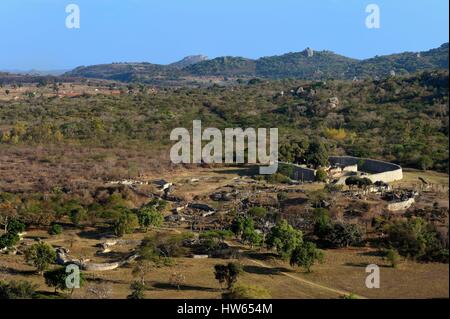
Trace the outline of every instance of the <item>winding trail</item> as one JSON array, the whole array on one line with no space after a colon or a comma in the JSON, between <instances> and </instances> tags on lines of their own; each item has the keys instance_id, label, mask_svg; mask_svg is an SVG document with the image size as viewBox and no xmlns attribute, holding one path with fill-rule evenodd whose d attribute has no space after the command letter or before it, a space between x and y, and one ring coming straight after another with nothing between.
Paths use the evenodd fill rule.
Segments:
<instances>
[{"instance_id":1,"label":"winding trail","mask_svg":"<svg viewBox=\"0 0 450 319\"><path fill-rule=\"evenodd\" d=\"M350 295L350 292L325 286L320 284L315 283L311 281L301 278L290 273L284 272L279 272L279 273L295 280L304 284L306 284L318 289L326 290L334 293L340 296L349 295ZM272 267L260 261L257 261L252 259L248 259L248 260L257 265L265 268L271 269ZM369 298L359 295L353 294L356 298L361 299L367 299Z\"/></svg>"}]
</instances>

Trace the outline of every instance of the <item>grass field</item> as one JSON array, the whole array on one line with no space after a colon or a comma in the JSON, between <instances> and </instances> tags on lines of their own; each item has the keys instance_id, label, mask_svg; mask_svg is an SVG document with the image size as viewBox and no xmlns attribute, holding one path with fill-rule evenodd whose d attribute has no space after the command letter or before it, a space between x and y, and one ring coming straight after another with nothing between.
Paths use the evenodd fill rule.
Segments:
<instances>
[{"instance_id":1,"label":"grass field","mask_svg":"<svg viewBox=\"0 0 450 319\"><path fill-rule=\"evenodd\" d=\"M372 249L358 248L331 250L325 250L325 264L313 266L313 273L306 273L300 270L291 268L287 263L275 258L272 253L264 250L258 251L249 251L242 246L243 252L238 261L243 267L244 271L237 282L245 284L256 284L267 289L273 298L297 298L301 299L318 298L338 298L347 293L353 293L366 298L449 298L449 266L445 264L423 264L405 260L395 269L388 266L387 262ZM215 264L231 262L230 260L216 259L197 259L176 257L174 266L156 268L146 276L147 289L145 293L147 298L221 298L222 289L214 277L213 268ZM106 262L122 258L133 246L115 247L114 252L104 257L95 256L95 246L99 241L94 234L88 231L82 234L70 230L61 235L47 239L43 231L32 231L27 234L25 241L38 237L55 245L69 247L73 256L88 258L95 262ZM111 271L86 273L86 285L81 289L74 292L73 298L93 298L89 293L89 288L100 284L111 289L110 298L125 298L129 292L129 285L135 279L132 274L132 264ZM25 279L39 285L39 290L51 292L53 290L46 286L42 276L36 274L32 267L25 264L23 256L13 255L2 255L0 259L0 280ZM381 289L368 289L365 285L366 274L365 267L370 264L376 264L380 266ZM173 273L179 273L185 276L185 281L180 290L170 285L170 278ZM129 239L138 239L145 235L137 233L124 238Z\"/></svg>"}]
</instances>

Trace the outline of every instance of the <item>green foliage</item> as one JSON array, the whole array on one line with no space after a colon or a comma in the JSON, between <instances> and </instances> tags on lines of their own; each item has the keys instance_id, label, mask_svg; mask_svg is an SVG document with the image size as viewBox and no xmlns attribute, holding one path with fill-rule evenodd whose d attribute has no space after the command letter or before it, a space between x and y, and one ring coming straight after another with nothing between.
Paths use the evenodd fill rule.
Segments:
<instances>
[{"instance_id":1,"label":"green foliage","mask_svg":"<svg viewBox=\"0 0 450 319\"><path fill-rule=\"evenodd\" d=\"M135 281L130 285L131 293L131 294L127 296L127 299L145 299L144 290L145 292L145 286L142 282L136 281Z\"/></svg>"},{"instance_id":2,"label":"green foliage","mask_svg":"<svg viewBox=\"0 0 450 319\"><path fill-rule=\"evenodd\" d=\"M0 249L2 249L6 247L9 248L14 246L18 243L20 239L19 235L11 233L7 233L0 236Z\"/></svg>"},{"instance_id":3,"label":"green foliage","mask_svg":"<svg viewBox=\"0 0 450 319\"><path fill-rule=\"evenodd\" d=\"M281 220L276 226L272 228L266 239L266 245L270 248L275 248L277 251L283 258L287 258L291 255L292 251L303 243L303 235L301 231L295 229L285 220Z\"/></svg>"},{"instance_id":4,"label":"green foliage","mask_svg":"<svg viewBox=\"0 0 450 319\"><path fill-rule=\"evenodd\" d=\"M317 168L320 167L324 167L328 165L329 165L329 160L328 162L329 154L326 145L321 141L317 139L314 139L310 144L305 156L306 163L311 165Z\"/></svg>"},{"instance_id":5,"label":"green foliage","mask_svg":"<svg viewBox=\"0 0 450 319\"><path fill-rule=\"evenodd\" d=\"M21 233L25 231L25 224L24 224L20 221L16 219L13 219L8 223L7 228L7 232L13 234L17 234Z\"/></svg>"},{"instance_id":6,"label":"green foliage","mask_svg":"<svg viewBox=\"0 0 450 319\"><path fill-rule=\"evenodd\" d=\"M32 299L36 293L37 285L30 283L31 282L20 280L22 281L11 281L7 282L3 281L0 281L0 300L11 299Z\"/></svg>"},{"instance_id":7,"label":"green foliage","mask_svg":"<svg viewBox=\"0 0 450 319\"><path fill-rule=\"evenodd\" d=\"M44 272L44 277L46 285L55 289L55 293L58 290L64 291L69 289L67 286L66 281L67 277L71 274L66 272L66 267L58 267L58 268ZM82 287L84 283L84 276L82 272L80 270L79 277L79 286Z\"/></svg>"},{"instance_id":8,"label":"green foliage","mask_svg":"<svg viewBox=\"0 0 450 319\"><path fill-rule=\"evenodd\" d=\"M248 210L248 215L254 218L264 219L267 215L267 210L263 207L253 207Z\"/></svg>"},{"instance_id":9,"label":"green foliage","mask_svg":"<svg viewBox=\"0 0 450 319\"><path fill-rule=\"evenodd\" d=\"M315 177L316 181L321 182L326 182L328 177L328 176L327 172L323 169L319 169L316 171L316 175Z\"/></svg>"},{"instance_id":10,"label":"green foliage","mask_svg":"<svg viewBox=\"0 0 450 319\"><path fill-rule=\"evenodd\" d=\"M58 235L62 233L63 229L61 225L57 224L53 224L48 231L49 234L52 235Z\"/></svg>"},{"instance_id":11,"label":"green foliage","mask_svg":"<svg viewBox=\"0 0 450 319\"><path fill-rule=\"evenodd\" d=\"M25 251L25 258L28 263L30 263L36 267L37 271L41 273L47 269L48 269L49 265L55 262L56 258L56 253L53 247L49 244L42 242L33 245Z\"/></svg>"},{"instance_id":12,"label":"green foliage","mask_svg":"<svg viewBox=\"0 0 450 319\"><path fill-rule=\"evenodd\" d=\"M324 244L330 247L338 248L359 245L363 240L363 234L359 227L355 224L346 223L338 222L326 222L326 216L325 219L322 219L317 222L315 228L315 233Z\"/></svg>"},{"instance_id":13,"label":"green foliage","mask_svg":"<svg viewBox=\"0 0 450 319\"><path fill-rule=\"evenodd\" d=\"M139 225L139 221L137 215L132 212L128 210L124 210L119 217L115 222L113 227L115 235L121 237L125 234L131 234Z\"/></svg>"},{"instance_id":14,"label":"green foliage","mask_svg":"<svg viewBox=\"0 0 450 319\"><path fill-rule=\"evenodd\" d=\"M232 289L233 286L237 280L238 276L242 273L242 269L240 265L235 263L228 263L227 265L223 265L219 264L214 266L214 270L215 277L219 282L221 285L225 282L228 290Z\"/></svg>"},{"instance_id":15,"label":"green foliage","mask_svg":"<svg viewBox=\"0 0 450 319\"><path fill-rule=\"evenodd\" d=\"M307 272L311 272L311 267L317 262L323 262L324 256L323 252L317 248L315 244L311 242L305 242L294 249L291 254L290 258L290 262L291 266L298 266L304 268Z\"/></svg>"},{"instance_id":16,"label":"green foliage","mask_svg":"<svg viewBox=\"0 0 450 319\"><path fill-rule=\"evenodd\" d=\"M449 258L448 251L448 245L445 240L436 229L434 225L421 218L412 218L405 221L399 221L394 223L388 227L388 241L391 246L398 250L399 254L406 257L415 258L422 261L431 261L448 263Z\"/></svg>"},{"instance_id":17,"label":"green foliage","mask_svg":"<svg viewBox=\"0 0 450 319\"><path fill-rule=\"evenodd\" d=\"M396 250L392 248L387 250L386 249L385 256L386 254L386 258L390 263L392 268L397 268L398 265L400 261L400 256L397 250Z\"/></svg>"},{"instance_id":18,"label":"green foliage","mask_svg":"<svg viewBox=\"0 0 450 319\"><path fill-rule=\"evenodd\" d=\"M138 214L138 218L139 224L142 228L146 230L150 227L161 227L164 221L164 217L162 213L154 207L152 206L146 206L139 210Z\"/></svg>"},{"instance_id":19,"label":"green foliage","mask_svg":"<svg viewBox=\"0 0 450 319\"><path fill-rule=\"evenodd\" d=\"M78 226L82 223L81 222L85 220L87 216L87 211L82 207L77 207L72 209L71 209L69 213L69 217L71 221L74 225Z\"/></svg>"}]
</instances>

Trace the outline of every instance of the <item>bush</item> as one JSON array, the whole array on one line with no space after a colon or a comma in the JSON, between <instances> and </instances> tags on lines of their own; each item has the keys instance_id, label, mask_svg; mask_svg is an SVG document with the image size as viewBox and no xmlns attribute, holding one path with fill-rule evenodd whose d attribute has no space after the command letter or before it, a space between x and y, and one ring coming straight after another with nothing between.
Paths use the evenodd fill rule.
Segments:
<instances>
[{"instance_id":1,"label":"bush","mask_svg":"<svg viewBox=\"0 0 450 319\"><path fill-rule=\"evenodd\" d=\"M237 280L237 278L242 271L242 269L240 265L235 263L229 263L226 265L221 265L219 264L214 266L215 272L214 271L215 277L219 282L221 284L226 283L228 289L230 290L233 286Z\"/></svg>"},{"instance_id":2,"label":"bush","mask_svg":"<svg viewBox=\"0 0 450 319\"><path fill-rule=\"evenodd\" d=\"M427 222L421 218L412 218L406 221L399 221L393 224L388 227L388 241L391 246L397 249L400 255L422 261L430 261L448 263L449 259L448 246L445 239L442 237L433 224Z\"/></svg>"},{"instance_id":3,"label":"bush","mask_svg":"<svg viewBox=\"0 0 450 319\"><path fill-rule=\"evenodd\" d=\"M63 229L61 225L57 224L53 224L48 231L49 234L52 235L58 235L62 233Z\"/></svg>"},{"instance_id":4,"label":"bush","mask_svg":"<svg viewBox=\"0 0 450 319\"><path fill-rule=\"evenodd\" d=\"M71 274L66 272L66 267L60 267L55 269L44 272L44 277L46 285L55 289L55 293L58 289L62 291L69 289L67 286L66 281L67 277ZM84 282L84 277L81 271L79 274L80 275L79 280L79 286L82 287Z\"/></svg>"},{"instance_id":5,"label":"bush","mask_svg":"<svg viewBox=\"0 0 450 319\"><path fill-rule=\"evenodd\" d=\"M335 223L331 223L328 227L323 229L320 238L329 246L337 248L353 246L361 244L363 235L359 227L355 224L337 222Z\"/></svg>"},{"instance_id":6,"label":"bush","mask_svg":"<svg viewBox=\"0 0 450 319\"><path fill-rule=\"evenodd\" d=\"M389 249L385 252L386 258L390 263L391 265L391 267L396 268L398 265L400 261L400 256L397 250L390 248L392 249Z\"/></svg>"},{"instance_id":7,"label":"bush","mask_svg":"<svg viewBox=\"0 0 450 319\"><path fill-rule=\"evenodd\" d=\"M0 249L13 247L14 246L18 243L20 239L19 235L10 233L8 233L1 236L0 237Z\"/></svg>"},{"instance_id":8,"label":"bush","mask_svg":"<svg viewBox=\"0 0 450 319\"><path fill-rule=\"evenodd\" d=\"M32 284L26 281L11 281L8 283L0 280L0 299L4 300L5 299L31 299L35 296L35 292L37 285Z\"/></svg>"},{"instance_id":9,"label":"bush","mask_svg":"<svg viewBox=\"0 0 450 319\"><path fill-rule=\"evenodd\" d=\"M326 171L322 169L318 169L316 172L316 174L315 178L317 182L326 182L328 177L328 175Z\"/></svg>"},{"instance_id":10,"label":"bush","mask_svg":"<svg viewBox=\"0 0 450 319\"><path fill-rule=\"evenodd\" d=\"M138 216L139 225L144 229L146 230L150 227L159 227L163 224L164 220L164 218L163 214L154 207L152 206L146 206L139 211Z\"/></svg>"},{"instance_id":11,"label":"bush","mask_svg":"<svg viewBox=\"0 0 450 319\"><path fill-rule=\"evenodd\" d=\"M139 221L137 216L133 213L130 211L126 210L121 213L121 214L118 219L114 224L114 231L115 235L120 237L124 235L125 234L131 234L139 225Z\"/></svg>"},{"instance_id":12,"label":"bush","mask_svg":"<svg viewBox=\"0 0 450 319\"><path fill-rule=\"evenodd\" d=\"M10 221L7 226L7 232L13 234L17 234L21 233L25 231L25 224L24 224L20 221L16 219L14 219Z\"/></svg>"}]
</instances>

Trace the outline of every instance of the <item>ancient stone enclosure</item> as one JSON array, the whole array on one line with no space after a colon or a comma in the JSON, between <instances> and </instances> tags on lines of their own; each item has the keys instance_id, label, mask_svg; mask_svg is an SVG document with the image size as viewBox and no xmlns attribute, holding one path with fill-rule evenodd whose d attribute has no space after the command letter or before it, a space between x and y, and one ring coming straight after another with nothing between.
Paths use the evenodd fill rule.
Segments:
<instances>
[{"instance_id":1,"label":"ancient stone enclosure","mask_svg":"<svg viewBox=\"0 0 450 319\"><path fill-rule=\"evenodd\" d=\"M403 179L403 174L402 167L396 164L378 160L348 156L331 156L329 160L332 169L337 167L342 169L344 171L358 173L370 179L374 183L378 181L386 183L397 181ZM293 168L291 178L296 180L305 181L315 181L316 171L317 170L301 165L286 163L279 163L283 166L289 166ZM341 184L345 182L345 179L341 179L336 182Z\"/></svg>"}]
</instances>

